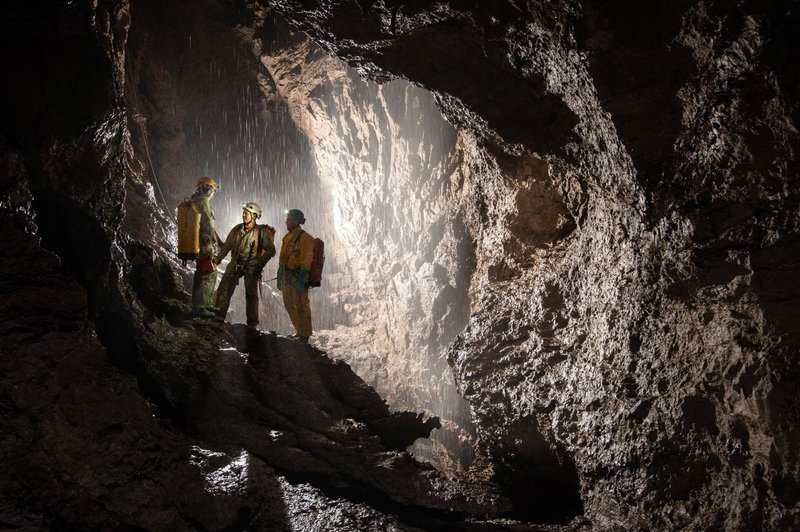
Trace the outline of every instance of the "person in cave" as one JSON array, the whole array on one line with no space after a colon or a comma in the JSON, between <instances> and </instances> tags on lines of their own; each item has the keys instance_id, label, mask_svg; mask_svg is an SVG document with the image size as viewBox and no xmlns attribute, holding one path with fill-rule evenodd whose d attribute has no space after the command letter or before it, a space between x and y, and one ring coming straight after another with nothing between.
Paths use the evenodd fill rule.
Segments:
<instances>
[{"instance_id":1,"label":"person in cave","mask_svg":"<svg viewBox=\"0 0 800 532\"><path fill-rule=\"evenodd\" d=\"M214 289L217 279L217 272L216 267L212 260L221 242L216 230L214 210L211 201L215 193L219 190L219 186L214 179L204 176L198 180L197 187L190 200L200 214L200 225L199 232L200 248L196 263L192 292L192 312L195 316L206 317L213 317L216 309L213 305Z\"/></svg>"},{"instance_id":2,"label":"person in cave","mask_svg":"<svg viewBox=\"0 0 800 532\"><path fill-rule=\"evenodd\" d=\"M231 298L239 282L239 278L244 277L247 325L249 330L255 331L259 323L259 294L258 290L262 272L266 264L276 253L274 242L275 229L268 225L258 225L257 220L263 215L259 205L253 202L249 202L243 205L242 217L243 223L233 227L227 236L215 260L218 265L231 252L231 259L223 275L217 291L216 300L219 315L224 318L227 313Z\"/></svg>"},{"instance_id":3,"label":"person in cave","mask_svg":"<svg viewBox=\"0 0 800 532\"><path fill-rule=\"evenodd\" d=\"M279 267L277 277L278 289L282 291L284 305L300 340L306 343L312 333L311 314L309 296L309 277L313 256L313 238L302 229L301 225L306 221L303 212L297 209L287 210L286 225L288 233L283 237L279 260Z\"/></svg>"}]
</instances>

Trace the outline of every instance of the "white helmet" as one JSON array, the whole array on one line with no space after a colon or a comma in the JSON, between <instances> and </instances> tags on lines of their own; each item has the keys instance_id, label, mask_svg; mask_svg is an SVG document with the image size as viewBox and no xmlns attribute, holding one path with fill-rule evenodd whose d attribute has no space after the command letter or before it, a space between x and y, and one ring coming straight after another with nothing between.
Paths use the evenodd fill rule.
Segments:
<instances>
[{"instance_id":1,"label":"white helmet","mask_svg":"<svg viewBox=\"0 0 800 532\"><path fill-rule=\"evenodd\" d=\"M254 217L256 219L260 218L262 214L262 210L258 204L254 202L249 202L242 205L243 210L249 211Z\"/></svg>"}]
</instances>

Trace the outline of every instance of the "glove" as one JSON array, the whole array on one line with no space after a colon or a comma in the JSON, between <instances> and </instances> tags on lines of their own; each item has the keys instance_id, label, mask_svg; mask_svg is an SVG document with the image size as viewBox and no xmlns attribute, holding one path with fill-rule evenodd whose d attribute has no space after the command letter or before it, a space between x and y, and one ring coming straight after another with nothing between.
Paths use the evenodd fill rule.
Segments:
<instances>
[{"instance_id":1,"label":"glove","mask_svg":"<svg viewBox=\"0 0 800 532\"><path fill-rule=\"evenodd\" d=\"M280 291L281 290L283 289L284 281L284 268L283 266L279 266L277 273L277 287Z\"/></svg>"},{"instance_id":2,"label":"glove","mask_svg":"<svg viewBox=\"0 0 800 532\"><path fill-rule=\"evenodd\" d=\"M300 293L307 289L308 284L309 270L304 268L300 268L295 286L296 293Z\"/></svg>"}]
</instances>

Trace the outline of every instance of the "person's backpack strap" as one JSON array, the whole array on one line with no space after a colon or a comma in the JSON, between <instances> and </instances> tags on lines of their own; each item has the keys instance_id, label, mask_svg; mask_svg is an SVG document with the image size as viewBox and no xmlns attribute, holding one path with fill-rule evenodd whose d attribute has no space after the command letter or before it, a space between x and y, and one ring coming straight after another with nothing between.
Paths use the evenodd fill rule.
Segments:
<instances>
[{"instance_id":1,"label":"person's backpack strap","mask_svg":"<svg viewBox=\"0 0 800 532\"><path fill-rule=\"evenodd\" d=\"M260 241L259 226L256 222L254 229L254 235L253 235L255 246L255 258L258 258L260 251Z\"/></svg>"},{"instance_id":2,"label":"person's backpack strap","mask_svg":"<svg viewBox=\"0 0 800 532\"><path fill-rule=\"evenodd\" d=\"M272 247L272 254L268 256L267 260L268 260L275 256L276 252L274 241L275 233L276 233L275 229L267 224L265 224L261 227L266 230L266 234L269 239L269 243ZM267 254L266 247L261 249Z\"/></svg>"}]
</instances>

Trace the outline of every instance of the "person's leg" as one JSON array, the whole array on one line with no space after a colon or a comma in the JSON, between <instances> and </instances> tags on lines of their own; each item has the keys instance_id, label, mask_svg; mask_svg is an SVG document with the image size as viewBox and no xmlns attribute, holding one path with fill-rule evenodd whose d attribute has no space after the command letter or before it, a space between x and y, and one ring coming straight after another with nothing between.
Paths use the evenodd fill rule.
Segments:
<instances>
[{"instance_id":1,"label":"person's leg","mask_svg":"<svg viewBox=\"0 0 800 532\"><path fill-rule=\"evenodd\" d=\"M207 274L202 275L201 280L202 302L202 306L208 310L214 309L214 293L217 277L217 272L214 271Z\"/></svg>"},{"instance_id":2,"label":"person's leg","mask_svg":"<svg viewBox=\"0 0 800 532\"><path fill-rule=\"evenodd\" d=\"M309 292L307 289L297 294L297 311L299 328L298 329L298 334L300 337L307 338L312 335L312 326L310 305L309 296Z\"/></svg>"},{"instance_id":3,"label":"person's leg","mask_svg":"<svg viewBox=\"0 0 800 532\"><path fill-rule=\"evenodd\" d=\"M203 301L204 297L205 284L203 282L203 275L198 266L194 274L192 292L192 310L196 312L204 307Z\"/></svg>"},{"instance_id":4,"label":"person's leg","mask_svg":"<svg viewBox=\"0 0 800 532\"><path fill-rule=\"evenodd\" d=\"M196 262L196 268L193 281L192 296L192 308L194 313L203 316L208 315L209 309L213 307L214 288L217 280L217 271L203 272L200 267L200 263L210 264L209 260L215 252L215 248L209 239L202 246Z\"/></svg>"},{"instance_id":5,"label":"person's leg","mask_svg":"<svg viewBox=\"0 0 800 532\"><path fill-rule=\"evenodd\" d=\"M248 275L246 274L244 277L246 305L247 326L254 328L259 324L259 298L258 289L260 280L260 276Z\"/></svg>"},{"instance_id":6,"label":"person's leg","mask_svg":"<svg viewBox=\"0 0 800 532\"><path fill-rule=\"evenodd\" d=\"M296 331L299 335L300 326L297 309L298 300L294 285L287 282L288 283L284 283L282 291L284 306Z\"/></svg>"},{"instance_id":7,"label":"person's leg","mask_svg":"<svg viewBox=\"0 0 800 532\"><path fill-rule=\"evenodd\" d=\"M215 306L220 309L220 315L224 317L227 313L231 299L239 280L238 274L225 274L222 278L216 294L216 301Z\"/></svg>"}]
</instances>

